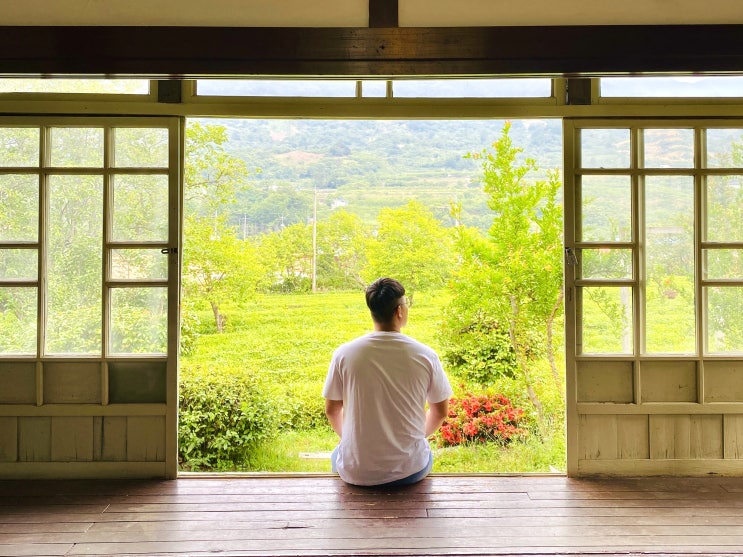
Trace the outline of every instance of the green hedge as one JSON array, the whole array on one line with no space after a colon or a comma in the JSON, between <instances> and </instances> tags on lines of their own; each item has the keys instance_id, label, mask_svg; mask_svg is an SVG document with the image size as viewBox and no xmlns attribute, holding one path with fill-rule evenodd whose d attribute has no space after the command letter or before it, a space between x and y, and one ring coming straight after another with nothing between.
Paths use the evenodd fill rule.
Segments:
<instances>
[{"instance_id":1,"label":"green hedge","mask_svg":"<svg viewBox=\"0 0 743 557\"><path fill-rule=\"evenodd\" d=\"M201 368L191 368L188 374L181 378L180 391L179 436L179 459L183 468L194 470L205 469L231 469L242 460L253 445L276 434L279 414L275 404L256 378L233 370L221 369L217 372Z\"/></svg>"}]
</instances>

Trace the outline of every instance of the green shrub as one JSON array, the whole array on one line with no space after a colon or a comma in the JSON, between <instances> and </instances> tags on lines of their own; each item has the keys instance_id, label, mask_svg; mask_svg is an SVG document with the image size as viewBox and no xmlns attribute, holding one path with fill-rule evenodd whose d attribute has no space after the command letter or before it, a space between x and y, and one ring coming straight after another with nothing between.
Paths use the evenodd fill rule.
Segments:
<instances>
[{"instance_id":1,"label":"green shrub","mask_svg":"<svg viewBox=\"0 0 743 557\"><path fill-rule=\"evenodd\" d=\"M254 445L278 433L278 408L255 378L235 370L221 370L217 374L203 368L191 367L187 376L181 378L180 393L179 438L179 459L183 468L192 470L207 469L231 469L244 460L246 455Z\"/></svg>"},{"instance_id":2,"label":"green shrub","mask_svg":"<svg viewBox=\"0 0 743 557\"><path fill-rule=\"evenodd\" d=\"M325 401L322 395L323 384L319 382L292 382L286 386L285 391L279 395L281 399L280 403L283 421L282 426L291 430L307 430L328 425L325 413Z\"/></svg>"},{"instance_id":3,"label":"green shrub","mask_svg":"<svg viewBox=\"0 0 743 557\"><path fill-rule=\"evenodd\" d=\"M492 385L501 379L513 379L516 375L517 367L515 355L508 332L498 321L482 312L478 311L472 316L470 322L455 324L459 326L446 329L443 336L444 353L443 358L450 372L467 382L485 386Z\"/></svg>"}]
</instances>

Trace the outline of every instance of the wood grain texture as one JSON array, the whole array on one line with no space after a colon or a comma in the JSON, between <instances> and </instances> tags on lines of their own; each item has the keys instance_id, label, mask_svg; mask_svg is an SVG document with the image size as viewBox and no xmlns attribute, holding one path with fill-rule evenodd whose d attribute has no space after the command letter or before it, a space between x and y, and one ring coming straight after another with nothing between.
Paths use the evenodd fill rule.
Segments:
<instances>
[{"instance_id":1,"label":"wood grain texture","mask_svg":"<svg viewBox=\"0 0 743 557\"><path fill-rule=\"evenodd\" d=\"M614 73L665 72L739 72L743 66L743 25L610 25L602 26L400 27L363 28L253 27L0 26L0 73L22 75L71 74L144 75L159 78L246 75L487 75L593 76Z\"/></svg>"},{"instance_id":2,"label":"wood grain texture","mask_svg":"<svg viewBox=\"0 0 743 557\"><path fill-rule=\"evenodd\" d=\"M563 476L432 476L413 486L394 489L356 488L330 476L205 478L195 475L172 481L0 481L0 555L261 555L265 556L316 555L539 555L543 556L600 554L604 556L650 553L655 556L706 555L734 555L743 547L743 478L682 478L570 479Z\"/></svg>"}]
</instances>

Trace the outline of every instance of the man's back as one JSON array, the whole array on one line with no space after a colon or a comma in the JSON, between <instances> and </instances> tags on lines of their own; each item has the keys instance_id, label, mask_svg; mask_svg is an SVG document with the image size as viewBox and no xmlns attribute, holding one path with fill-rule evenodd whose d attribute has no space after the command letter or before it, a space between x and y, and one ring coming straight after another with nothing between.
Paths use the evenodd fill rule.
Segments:
<instances>
[{"instance_id":1,"label":"man's back","mask_svg":"<svg viewBox=\"0 0 743 557\"><path fill-rule=\"evenodd\" d=\"M365 485L385 483L406 477L425 467L428 462L430 450L425 435L425 403L447 399L452 393L436 353L429 347L399 332L389 331L375 331L341 346L334 353L323 393L326 398L343 401L343 434L338 453L337 468L342 478L350 483Z\"/></svg>"}]
</instances>

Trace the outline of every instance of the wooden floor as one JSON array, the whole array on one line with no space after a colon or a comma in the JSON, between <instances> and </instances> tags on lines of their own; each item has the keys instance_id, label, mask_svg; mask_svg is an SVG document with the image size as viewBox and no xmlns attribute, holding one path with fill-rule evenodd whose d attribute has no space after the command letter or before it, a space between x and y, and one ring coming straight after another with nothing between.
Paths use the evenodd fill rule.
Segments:
<instances>
[{"instance_id":1,"label":"wooden floor","mask_svg":"<svg viewBox=\"0 0 743 557\"><path fill-rule=\"evenodd\" d=\"M743 478L578 480L557 476L518 476L430 477L415 486L393 490L349 487L335 477L308 476L296 478L264 477L187 477L172 481L0 481L0 555L159 555L284 556L307 555L625 555L743 555Z\"/></svg>"}]
</instances>

